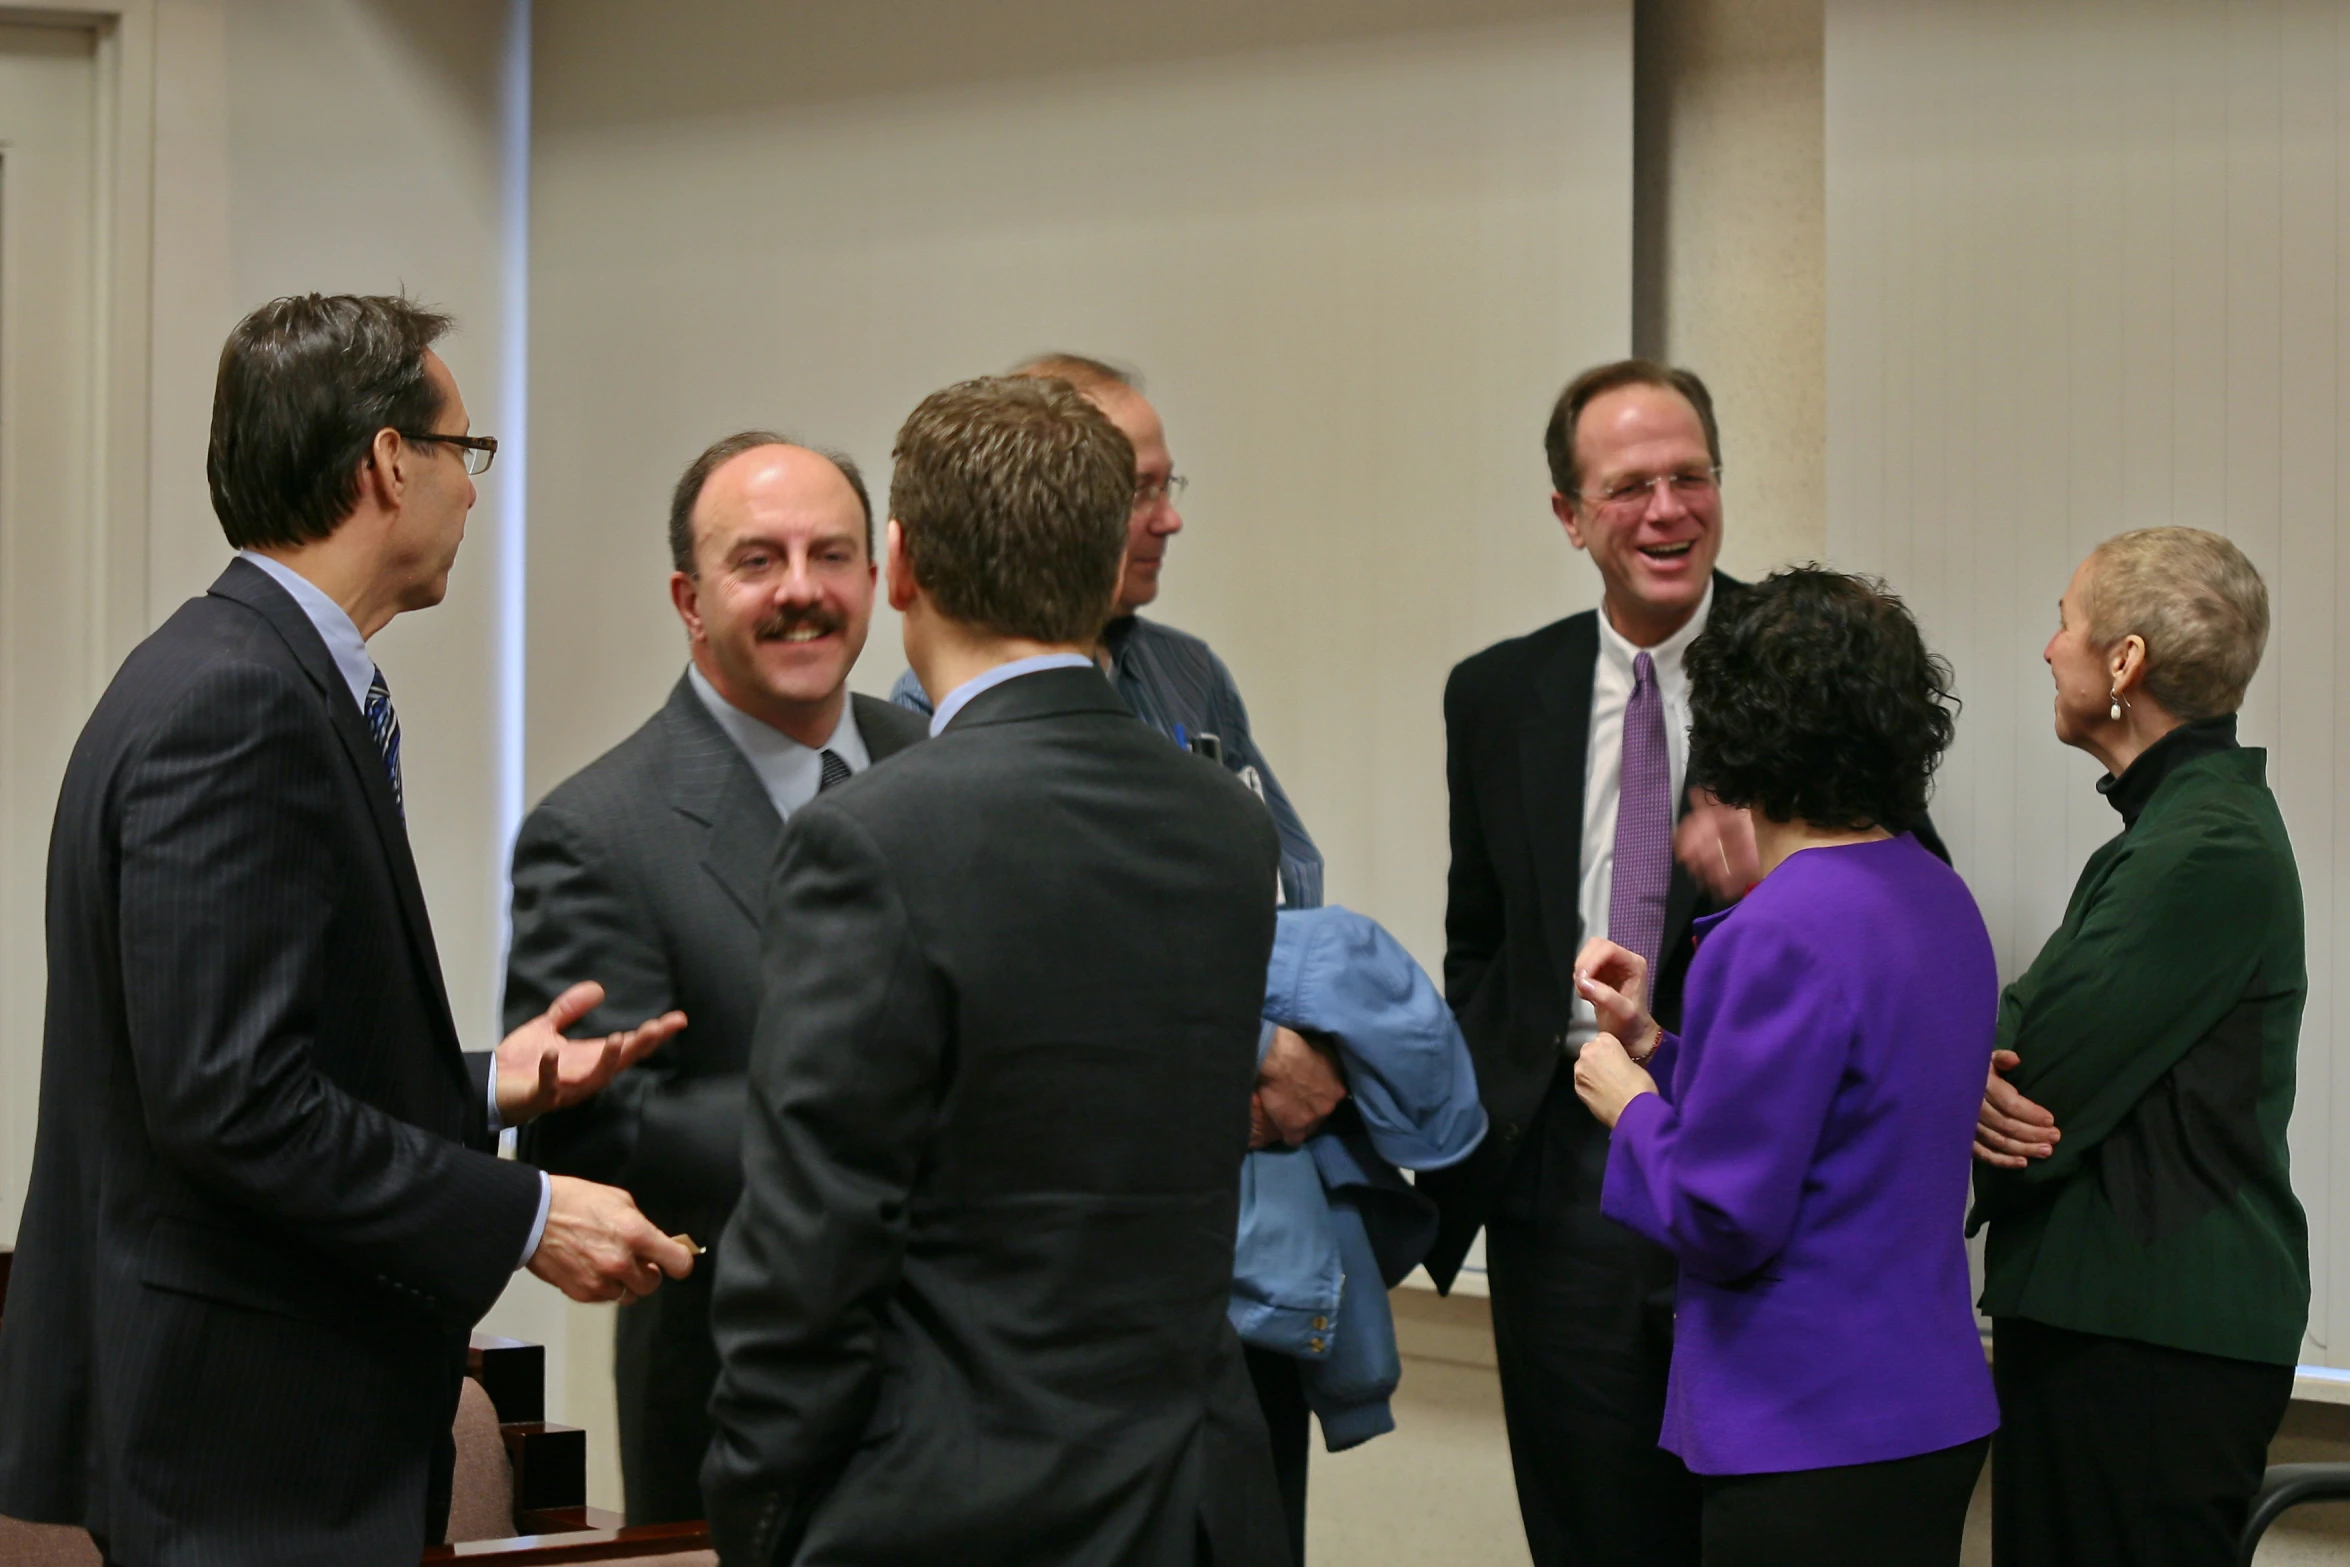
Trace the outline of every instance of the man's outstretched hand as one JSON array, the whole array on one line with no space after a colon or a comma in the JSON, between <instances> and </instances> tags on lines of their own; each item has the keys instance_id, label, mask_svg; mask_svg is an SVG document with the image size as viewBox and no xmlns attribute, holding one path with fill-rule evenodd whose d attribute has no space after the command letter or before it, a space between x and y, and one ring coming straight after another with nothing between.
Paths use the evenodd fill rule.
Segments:
<instances>
[{"instance_id":1,"label":"man's outstretched hand","mask_svg":"<svg viewBox=\"0 0 2350 1567\"><path fill-rule=\"evenodd\" d=\"M644 1216L626 1191L566 1176L553 1175L547 1222L539 1245L527 1264L529 1271L576 1300L593 1303L643 1297L659 1286L663 1275L685 1278L694 1267L694 1254L681 1240L665 1235Z\"/></svg>"},{"instance_id":2,"label":"man's outstretched hand","mask_svg":"<svg viewBox=\"0 0 2350 1567\"><path fill-rule=\"evenodd\" d=\"M1677 860L1722 903L1735 902L1762 877L1752 822L1746 810L1723 805L1710 791L1694 786L1689 792L1690 808L1675 828L1674 848Z\"/></svg>"},{"instance_id":3,"label":"man's outstretched hand","mask_svg":"<svg viewBox=\"0 0 2350 1567\"><path fill-rule=\"evenodd\" d=\"M601 1091L618 1073L653 1052L687 1025L686 1014L674 1010L631 1029L588 1040L567 1039L563 1032L604 1001L604 988L593 982L583 982L567 988L545 1012L508 1035L496 1050L496 1098L502 1126L515 1127L551 1110L573 1105Z\"/></svg>"},{"instance_id":4,"label":"man's outstretched hand","mask_svg":"<svg viewBox=\"0 0 2350 1567\"><path fill-rule=\"evenodd\" d=\"M1998 1050L1993 1053L1973 1149L1975 1159L1999 1168L2024 1168L2031 1160L2049 1158L2062 1134L2051 1112L2032 1101L2004 1080L2003 1075L2021 1062L2014 1051Z\"/></svg>"}]
</instances>

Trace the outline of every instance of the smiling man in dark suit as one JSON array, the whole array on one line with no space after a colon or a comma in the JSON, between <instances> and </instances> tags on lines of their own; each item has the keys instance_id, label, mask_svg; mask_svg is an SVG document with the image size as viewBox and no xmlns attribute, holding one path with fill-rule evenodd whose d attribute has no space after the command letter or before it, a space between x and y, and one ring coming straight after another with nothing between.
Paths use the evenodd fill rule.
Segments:
<instances>
[{"instance_id":1,"label":"smiling man in dark suit","mask_svg":"<svg viewBox=\"0 0 2350 1567\"><path fill-rule=\"evenodd\" d=\"M1279 846L1271 815L1242 782L1137 724L1091 657L1118 583L1135 480L1130 443L1091 402L1057 380L963 382L924 400L897 437L886 572L912 667L935 703L931 741L810 804L787 827L768 901L763 999L751 1065L742 1196L721 1251L714 1316L722 1363L705 1477L713 1539L728 1562L1050 1564L1280 1563L1289 1555L1263 1424L1226 1310Z\"/></svg>"},{"instance_id":2,"label":"smiling man in dark suit","mask_svg":"<svg viewBox=\"0 0 2350 1567\"><path fill-rule=\"evenodd\" d=\"M820 793L924 737L922 721L889 703L847 693L846 682L867 637L875 580L870 499L853 462L754 430L717 441L691 463L675 488L668 521L671 597L688 637L690 663L662 708L629 738L553 791L522 825L514 856L513 939L504 1004L510 1020L538 1011L583 973L599 976L609 993L590 1024L681 1009L693 1020L679 1036L592 1102L547 1117L524 1132L526 1154L546 1167L625 1186L661 1226L717 1243L740 1189L744 1075L758 1001L759 923L770 865L786 821ZM622 1310L614 1344L621 1461L630 1523L702 1518L699 1470L711 1433L706 1407L718 1367L708 1319L712 1256L694 1276Z\"/></svg>"},{"instance_id":3,"label":"smiling man in dark suit","mask_svg":"<svg viewBox=\"0 0 2350 1567\"><path fill-rule=\"evenodd\" d=\"M112 1563L255 1567L331 1562L409 1567L444 1528L467 1332L522 1265L583 1301L647 1292L694 1263L619 1191L496 1159L495 1132L592 1092L684 1023L674 1015L585 1044L560 1035L601 997L593 983L557 995L490 1053L460 1052L409 845L396 713L365 642L396 615L440 602L493 441L469 435L462 396L431 345L450 323L402 299L310 296L266 304L233 330L220 361L208 466L214 507L239 558L127 657L75 745L52 834L48 888L49 982L38 1137L0 1350L0 1512L88 1528Z\"/></svg>"},{"instance_id":4,"label":"smiling man in dark suit","mask_svg":"<svg viewBox=\"0 0 2350 1567\"><path fill-rule=\"evenodd\" d=\"M1609 1134L1577 1102L1568 1067L1595 1027L1571 964L1584 938L1603 934L1645 955L1660 978L1653 1008L1671 1026L1691 917L1752 879L1751 834L1711 806L1682 823L1684 853L1715 885L1675 861L1688 731L1682 655L1731 581L1712 570L1721 539L1720 449L1710 396L1695 374L1635 359L1586 371L1562 393L1546 433L1556 517L1602 575L1602 606L1481 652L1454 669L1445 694L1452 840L1445 985L1471 1047L1494 1134L1469 1164L1421 1180L1444 1207L1444 1230L1427 1265L1447 1285L1481 1223L1485 1228L1497 1352L1521 1511L1537 1567L1674 1567L1697 1562L1698 1488L1677 1459L1657 1448L1669 1357L1674 1266L1667 1254L1598 1211Z\"/></svg>"}]
</instances>

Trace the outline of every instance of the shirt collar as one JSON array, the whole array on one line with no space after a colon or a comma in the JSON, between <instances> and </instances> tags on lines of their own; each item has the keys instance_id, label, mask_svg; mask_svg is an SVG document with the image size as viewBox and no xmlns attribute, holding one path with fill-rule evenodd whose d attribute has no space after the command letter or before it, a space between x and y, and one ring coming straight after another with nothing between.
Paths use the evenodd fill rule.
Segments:
<instances>
[{"instance_id":1,"label":"shirt collar","mask_svg":"<svg viewBox=\"0 0 2350 1567\"><path fill-rule=\"evenodd\" d=\"M822 751L832 750L856 774L870 765L870 757L854 718L854 699L845 700L834 730L821 746L812 748L729 703L695 665L688 664L687 679L702 704L748 762L779 816L786 819L816 796L822 781Z\"/></svg>"},{"instance_id":2,"label":"shirt collar","mask_svg":"<svg viewBox=\"0 0 2350 1567\"><path fill-rule=\"evenodd\" d=\"M1014 660L998 665L955 688L938 704L930 722L929 733L934 737L940 734L969 702L986 691L1020 676L1054 668L1098 668L1091 657L1077 653L1054 653Z\"/></svg>"},{"instance_id":3,"label":"shirt collar","mask_svg":"<svg viewBox=\"0 0 2350 1567\"><path fill-rule=\"evenodd\" d=\"M1709 618L1714 594L1713 584L1709 582L1704 595L1688 622L1662 642L1645 649L1636 647L1612 625L1603 606L1597 614L1603 656L1627 672L1632 669L1637 654L1644 651L1650 654L1653 666L1662 674L1668 672L1677 675L1687 648L1703 630Z\"/></svg>"},{"instance_id":4,"label":"shirt collar","mask_svg":"<svg viewBox=\"0 0 2350 1567\"><path fill-rule=\"evenodd\" d=\"M262 570L287 591L313 625L350 690L356 706L364 713L369 690L378 672L363 637L346 611L330 596L291 567L271 557L249 549L238 552L240 557Z\"/></svg>"},{"instance_id":5,"label":"shirt collar","mask_svg":"<svg viewBox=\"0 0 2350 1567\"><path fill-rule=\"evenodd\" d=\"M2236 713L2215 718L2181 724L2146 748L2119 777L2108 773L2095 786L2124 818L2125 829L2133 825L2164 781L2181 766L2199 757L2238 748Z\"/></svg>"}]
</instances>

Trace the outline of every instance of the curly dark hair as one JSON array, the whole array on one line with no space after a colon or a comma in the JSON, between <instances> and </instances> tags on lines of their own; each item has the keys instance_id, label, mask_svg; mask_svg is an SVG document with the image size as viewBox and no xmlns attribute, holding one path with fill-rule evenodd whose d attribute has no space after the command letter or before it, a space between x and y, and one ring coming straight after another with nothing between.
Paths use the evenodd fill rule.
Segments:
<instances>
[{"instance_id":1,"label":"curly dark hair","mask_svg":"<svg viewBox=\"0 0 2350 1567\"><path fill-rule=\"evenodd\" d=\"M1923 818L1934 771L1953 738L1957 705L1949 663L1929 650L1905 605L1880 581L1805 564L1718 599L1705 630L1686 653L1691 717L1689 776L1731 805L1749 807L1769 818L1833 829L1908 828Z\"/></svg>"}]
</instances>

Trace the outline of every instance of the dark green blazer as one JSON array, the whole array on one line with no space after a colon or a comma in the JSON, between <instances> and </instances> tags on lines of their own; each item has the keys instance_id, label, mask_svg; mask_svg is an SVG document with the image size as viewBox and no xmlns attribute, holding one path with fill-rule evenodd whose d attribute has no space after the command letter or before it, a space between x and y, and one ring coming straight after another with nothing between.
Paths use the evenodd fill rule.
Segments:
<instances>
[{"instance_id":1,"label":"dark green blazer","mask_svg":"<svg viewBox=\"0 0 2350 1567\"><path fill-rule=\"evenodd\" d=\"M2306 985L2302 895L2288 836L2265 777L2265 751L2236 748L2230 718L2173 732L2108 787L2130 824L2088 860L2061 924L2031 967L2003 996L1997 1042L2022 1058L2010 1081L2053 1113L2063 1134L2052 1157L2020 1170L1977 1169L1971 1230L1989 1220L1984 1312L2261 1363L2297 1361L2309 1300L2306 1220L2289 1182L2287 1138Z\"/></svg>"}]
</instances>

